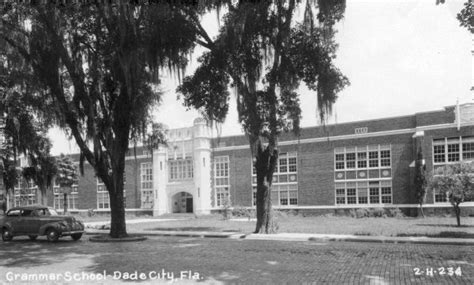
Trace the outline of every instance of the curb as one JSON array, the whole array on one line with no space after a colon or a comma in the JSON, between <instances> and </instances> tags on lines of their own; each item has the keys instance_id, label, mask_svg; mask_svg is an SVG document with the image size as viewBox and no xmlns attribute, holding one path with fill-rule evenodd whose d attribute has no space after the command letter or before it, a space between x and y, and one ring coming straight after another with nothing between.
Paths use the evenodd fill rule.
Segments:
<instances>
[{"instance_id":1,"label":"curb","mask_svg":"<svg viewBox=\"0 0 474 285\"><path fill-rule=\"evenodd\" d=\"M275 235L249 234L234 232L227 233L213 232L189 232L167 231L145 231L143 232L129 233L150 236L167 236L186 237L209 238L223 238L249 240L270 240L274 241L313 242L362 242L383 243L406 244L426 244L449 245L474 245L474 239L446 238L413 237L386 237L382 236L372 237L346 236L326 236L316 237L309 234L291 235ZM94 235L106 233L108 231L102 230L86 230L86 235Z\"/></svg>"}]
</instances>

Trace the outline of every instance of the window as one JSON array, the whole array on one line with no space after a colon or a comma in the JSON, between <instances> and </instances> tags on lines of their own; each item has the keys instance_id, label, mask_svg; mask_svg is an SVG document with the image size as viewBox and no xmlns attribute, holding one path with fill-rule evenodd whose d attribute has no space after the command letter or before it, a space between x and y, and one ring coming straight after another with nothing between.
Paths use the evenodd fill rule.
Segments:
<instances>
[{"instance_id":1,"label":"window","mask_svg":"<svg viewBox=\"0 0 474 285\"><path fill-rule=\"evenodd\" d=\"M225 200L229 199L229 191L230 187L229 180L229 156L219 156L214 159L214 184L216 195L216 206L219 207L223 206L225 204Z\"/></svg>"},{"instance_id":2,"label":"window","mask_svg":"<svg viewBox=\"0 0 474 285\"><path fill-rule=\"evenodd\" d=\"M462 159L465 160L474 160L474 137L463 137L462 140Z\"/></svg>"},{"instance_id":3,"label":"window","mask_svg":"<svg viewBox=\"0 0 474 285\"><path fill-rule=\"evenodd\" d=\"M355 164L356 158L356 157L355 153L351 152L350 153L346 153L346 167L347 169L351 169L355 168L356 162Z\"/></svg>"},{"instance_id":4,"label":"window","mask_svg":"<svg viewBox=\"0 0 474 285\"><path fill-rule=\"evenodd\" d=\"M345 154L336 154L336 158L335 156L336 162L336 169L343 169L345 168L344 155Z\"/></svg>"},{"instance_id":5,"label":"window","mask_svg":"<svg viewBox=\"0 0 474 285\"><path fill-rule=\"evenodd\" d=\"M54 198L53 204L54 208L58 210L62 210L64 206L64 193L60 192L59 185L57 185L55 181L53 188ZM71 191L71 193L67 194L67 203L68 209L78 209L77 205L78 201L78 187L77 185L73 185Z\"/></svg>"},{"instance_id":6,"label":"window","mask_svg":"<svg viewBox=\"0 0 474 285\"><path fill-rule=\"evenodd\" d=\"M434 139L433 142L433 160L434 164L455 163L461 161L469 161L474 160L474 136L467 136L465 137L457 137Z\"/></svg>"},{"instance_id":7,"label":"window","mask_svg":"<svg viewBox=\"0 0 474 285\"><path fill-rule=\"evenodd\" d=\"M33 181L32 180L28 181L27 181L20 177L18 177L18 183L15 188L14 191L14 204L15 206L19 206L32 205L37 203L37 188Z\"/></svg>"},{"instance_id":8,"label":"window","mask_svg":"<svg viewBox=\"0 0 474 285\"><path fill-rule=\"evenodd\" d=\"M153 172L152 165L151 161L146 163L141 163L140 166L141 199L141 208L145 208L148 209L153 208Z\"/></svg>"},{"instance_id":9,"label":"window","mask_svg":"<svg viewBox=\"0 0 474 285\"><path fill-rule=\"evenodd\" d=\"M337 183L336 186L336 204L346 204L345 193L345 183Z\"/></svg>"},{"instance_id":10,"label":"window","mask_svg":"<svg viewBox=\"0 0 474 285\"><path fill-rule=\"evenodd\" d=\"M447 196L447 194L446 193L435 190L434 194L435 200L435 202L442 203L444 203L448 201Z\"/></svg>"},{"instance_id":11,"label":"window","mask_svg":"<svg viewBox=\"0 0 474 285\"><path fill-rule=\"evenodd\" d=\"M181 180L192 179L193 177L193 162L190 158L185 160L170 160L169 163L169 179L170 181L177 180Z\"/></svg>"},{"instance_id":12,"label":"window","mask_svg":"<svg viewBox=\"0 0 474 285\"><path fill-rule=\"evenodd\" d=\"M105 186L102 181L98 178L97 181L97 208L100 209L109 209L110 207L110 199L109 194L105 187Z\"/></svg>"},{"instance_id":13,"label":"window","mask_svg":"<svg viewBox=\"0 0 474 285\"><path fill-rule=\"evenodd\" d=\"M370 204L376 204L380 203L379 183L379 181L370 181L369 184L369 192Z\"/></svg>"},{"instance_id":14,"label":"window","mask_svg":"<svg viewBox=\"0 0 474 285\"><path fill-rule=\"evenodd\" d=\"M381 181L381 199L383 204L391 204L392 202L392 190L391 181Z\"/></svg>"},{"instance_id":15,"label":"window","mask_svg":"<svg viewBox=\"0 0 474 285\"><path fill-rule=\"evenodd\" d=\"M379 168L387 168L391 167L391 149L390 145L375 145L371 146L362 146L347 148L341 147L335 149L335 170L351 170L356 169Z\"/></svg>"},{"instance_id":16,"label":"window","mask_svg":"<svg viewBox=\"0 0 474 285\"><path fill-rule=\"evenodd\" d=\"M456 162L460 160L460 142L458 138L451 138L447 139L447 154L448 162Z\"/></svg>"},{"instance_id":17,"label":"window","mask_svg":"<svg viewBox=\"0 0 474 285\"><path fill-rule=\"evenodd\" d=\"M297 174L298 170L297 161L297 153L280 153L272 182L272 204L276 206L289 206L298 204L298 181ZM252 163L252 182L253 186L252 197L252 204L256 206L256 173L255 168ZM344 164L344 153L343 155L342 163Z\"/></svg>"}]
</instances>

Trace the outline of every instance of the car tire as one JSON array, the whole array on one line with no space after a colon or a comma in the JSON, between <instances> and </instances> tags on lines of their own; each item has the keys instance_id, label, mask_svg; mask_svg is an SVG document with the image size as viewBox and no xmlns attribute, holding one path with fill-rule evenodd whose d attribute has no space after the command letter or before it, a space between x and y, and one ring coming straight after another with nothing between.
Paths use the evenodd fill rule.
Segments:
<instances>
[{"instance_id":1,"label":"car tire","mask_svg":"<svg viewBox=\"0 0 474 285\"><path fill-rule=\"evenodd\" d=\"M11 241L13 238L13 236L10 230L6 228L2 230L2 240L5 241Z\"/></svg>"},{"instance_id":2,"label":"car tire","mask_svg":"<svg viewBox=\"0 0 474 285\"><path fill-rule=\"evenodd\" d=\"M59 233L56 229L52 228L50 229L48 229L46 233L47 240L51 242L56 242L59 238Z\"/></svg>"},{"instance_id":3,"label":"car tire","mask_svg":"<svg viewBox=\"0 0 474 285\"><path fill-rule=\"evenodd\" d=\"M29 235L29 237L31 241L35 241L37 239L38 235Z\"/></svg>"},{"instance_id":4,"label":"car tire","mask_svg":"<svg viewBox=\"0 0 474 285\"><path fill-rule=\"evenodd\" d=\"M76 233L78 234L73 234L72 233L71 238L75 241L79 240L82 236L82 233Z\"/></svg>"}]
</instances>

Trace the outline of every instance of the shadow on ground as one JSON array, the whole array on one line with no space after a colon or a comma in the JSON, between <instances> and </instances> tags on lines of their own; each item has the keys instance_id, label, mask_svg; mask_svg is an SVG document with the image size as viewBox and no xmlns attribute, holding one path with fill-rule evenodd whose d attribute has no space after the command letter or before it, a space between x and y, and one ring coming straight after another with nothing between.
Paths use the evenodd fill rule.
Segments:
<instances>
[{"instance_id":1,"label":"shadow on ground","mask_svg":"<svg viewBox=\"0 0 474 285\"><path fill-rule=\"evenodd\" d=\"M416 226L420 226L435 227L441 227L464 228L474 228L474 225L463 225L459 226L452 224L416 224Z\"/></svg>"},{"instance_id":2,"label":"shadow on ground","mask_svg":"<svg viewBox=\"0 0 474 285\"><path fill-rule=\"evenodd\" d=\"M214 227L180 227L166 228L161 227L157 228L153 228L147 229L144 230L157 231L205 231L220 232L221 230L220 228Z\"/></svg>"},{"instance_id":3,"label":"shadow on ground","mask_svg":"<svg viewBox=\"0 0 474 285\"><path fill-rule=\"evenodd\" d=\"M39 239L35 241L32 241L27 238L16 237L11 241L7 242L3 242L0 246L1 255L0 266L9 268L20 267L28 267L43 266L63 262L61 261L66 261L71 257L67 254L76 250L80 247L83 241L73 241L69 238L66 237L57 241L57 242L52 243L44 239Z\"/></svg>"},{"instance_id":4,"label":"shadow on ground","mask_svg":"<svg viewBox=\"0 0 474 285\"><path fill-rule=\"evenodd\" d=\"M434 238L474 238L474 233L470 232L452 231L442 231L442 232L434 234L399 234L396 236L401 237L409 237L426 236Z\"/></svg>"}]
</instances>

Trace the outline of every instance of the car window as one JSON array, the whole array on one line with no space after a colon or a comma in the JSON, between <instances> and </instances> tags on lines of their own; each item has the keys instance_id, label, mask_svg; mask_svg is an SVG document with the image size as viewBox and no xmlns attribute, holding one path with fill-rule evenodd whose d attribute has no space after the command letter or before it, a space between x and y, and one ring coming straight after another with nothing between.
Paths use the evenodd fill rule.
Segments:
<instances>
[{"instance_id":1,"label":"car window","mask_svg":"<svg viewBox=\"0 0 474 285\"><path fill-rule=\"evenodd\" d=\"M23 210L23 213L22 211L21 216L31 216L32 210Z\"/></svg>"},{"instance_id":2,"label":"car window","mask_svg":"<svg viewBox=\"0 0 474 285\"><path fill-rule=\"evenodd\" d=\"M44 216L45 214L45 209L38 209L34 210L31 214L33 216Z\"/></svg>"},{"instance_id":3,"label":"car window","mask_svg":"<svg viewBox=\"0 0 474 285\"><path fill-rule=\"evenodd\" d=\"M59 215L54 209L50 208L46 209L45 210L45 215L57 216Z\"/></svg>"},{"instance_id":4,"label":"car window","mask_svg":"<svg viewBox=\"0 0 474 285\"><path fill-rule=\"evenodd\" d=\"M8 210L7 216L20 216L21 212L21 210L10 210L9 212Z\"/></svg>"}]
</instances>

